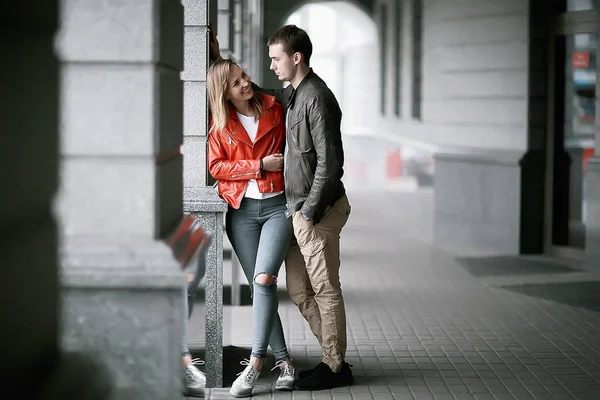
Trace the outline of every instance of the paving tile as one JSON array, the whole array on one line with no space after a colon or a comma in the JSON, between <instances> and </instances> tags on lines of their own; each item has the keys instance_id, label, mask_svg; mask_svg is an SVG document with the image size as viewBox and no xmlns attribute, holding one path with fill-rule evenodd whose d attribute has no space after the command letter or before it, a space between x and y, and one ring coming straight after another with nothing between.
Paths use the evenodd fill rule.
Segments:
<instances>
[{"instance_id":1,"label":"paving tile","mask_svg":"<svg viewBox=\"0 0 600 400\"><path fill-rule=\"evenodd\" d=\"M371 399L414 400L577 400L600 399L600 313L593 311L496 288L503 284L598 281L591 274L576 272L577 280L566 268L557 273L555 268L544 275L542 262L534 275L503 276L488 269L485 274L469 274L457 258L473 260L474 255L439 249L431 244L431 228L423 229L422 224L431 224L431 192L418 192L409 194L380 195L349 193L354 212L342 234L343 258L341 272L348 318L348 346L347 359L354 367L356 386L329 391L281 393L272 390L276 374L261 375L260 384L267 392L253 398L303 400L367 400ZM320 348L296 308L287 298L282 286L280 310L293 360L303 368L311 367L320 361ZM229 380L240 370L239 359L248 355L251 344L251 307L225 307L225 344L240 350L227 354L226 371ZM203 345L202 307L196 307L191 323L192 347L200 353ZM228 399L228 388L210 390L209 399ZM513 271L515 266L506 266L503 271ZM493 262L511 262L511 257ZM283 271L279 282L285 282Z\"/></svg>"}]
</instances>

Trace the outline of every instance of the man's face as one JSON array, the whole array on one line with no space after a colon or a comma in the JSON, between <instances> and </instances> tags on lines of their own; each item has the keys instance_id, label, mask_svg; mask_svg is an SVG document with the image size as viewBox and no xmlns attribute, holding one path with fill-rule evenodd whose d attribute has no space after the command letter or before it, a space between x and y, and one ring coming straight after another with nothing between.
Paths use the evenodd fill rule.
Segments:
<instances>
[{"instance_id":1,"label":"man's face","mask_svg":"<svg viewBox=\"0 0 600 400\"><path fill-rule=\"evenodd\" d=\"M299 57L290 56L285 52L282 44L274 44L269 47L269 56L271 60L270 69L274 71L280 81L291 81L295 77L299 61L294 59L299 59Z\"/></svg>"},{"instance_id":2,"label":"man's face","mask_svg":"<svg viewBox=\"0 0 600 400\"><path fill-rule=\"evenodd\" d=\"M254 93L251 87L250 80L249 76L241 69L237 65L232 65L230 68L228 79L227 96L228 100L235 102L245 101L251 99Z\"/></svg>"}]
</instances>

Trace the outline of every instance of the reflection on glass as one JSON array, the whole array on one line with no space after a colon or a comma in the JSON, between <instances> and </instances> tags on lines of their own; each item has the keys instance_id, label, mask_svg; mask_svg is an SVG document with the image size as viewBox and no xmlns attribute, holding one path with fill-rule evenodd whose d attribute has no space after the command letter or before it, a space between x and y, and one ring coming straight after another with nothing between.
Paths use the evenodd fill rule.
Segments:
<instances>
[{"instance_id":1,"label":"reflection on glass","mask_svg":"<svg viewBox=\"0 0 600 400\"><path fill-rule=\"evenodd\" d=\"M596 109L595 105L596 89L596 48L597 36L593 34L579 34L566 37L565 103L564 149L569 153L571 159L570 176L569 217L569 245L583 248L585 243L586 195L586 165L590 157L594 154L595 140L594 128Z\"/></svg>"},{"instance_id":2,"label":"reflection on glass","mask_svg":"<svg viewBox=\"0 0 600 400\"><path fill-rule=\"evenodd\" d=\"M600 1L596 0L567 0L567 11L578 11L591 10L596 9L597 3Z\"/></svg>"}]
</instances>

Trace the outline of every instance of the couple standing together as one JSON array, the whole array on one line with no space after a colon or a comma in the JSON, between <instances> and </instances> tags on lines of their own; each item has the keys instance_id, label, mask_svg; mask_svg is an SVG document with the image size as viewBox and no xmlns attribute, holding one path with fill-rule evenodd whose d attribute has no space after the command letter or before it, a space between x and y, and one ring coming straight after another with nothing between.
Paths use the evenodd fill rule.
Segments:
<instances>
[{"instance_id":1,"label":"couple standing together","mask_svg":"<svg viewBox=\"0 0 600 400\"><path fill-rule=\"evenodd\" d=\"M347 344L345 307L340 284L340 232L347 221L351 210L342 181L344 159L340 126L342 114L335 96L309 66L313 46L306 32L293 25L281 27L268 41L271 68L281 81L291 83L286 89L270 90L259 88L241 68L230 60L221 59L217 40L211 30L211 64L207 79L211 116L209 136L209 171L218 182L219 195L229 204L226 220L227 235L251 286L253 295L253 342L250 360L241 361L245 368L232 385L231 392L237 398L250 396L264 365L268 345L272 348L280 374L275 387L280 390L319 390L353 384L352 372L345 360ZM286 265L287 288L292 301L296 304L322 348L322 362L309 371L301 371L297 380L278 312L277 277L283 261Z\"/></svg>"}]
</instances>

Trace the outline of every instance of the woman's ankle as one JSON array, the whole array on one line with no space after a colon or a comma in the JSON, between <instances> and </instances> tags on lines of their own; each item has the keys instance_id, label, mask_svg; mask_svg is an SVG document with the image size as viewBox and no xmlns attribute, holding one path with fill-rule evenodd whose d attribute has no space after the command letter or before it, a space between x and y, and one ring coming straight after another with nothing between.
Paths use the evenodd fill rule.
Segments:
<instances>
[{"instance_id":1,"label":"woman's ankle","mask_svg":"<svg viewBox=\"0 0 600 400\"><path fill-rule=\"evenodd\" d=\"M255 370L261 371L264 364L264 358L251 356L253 357L250 358L250 363Z\"/></svg>"},{"instance_id":2,"label":"woman's ankle","mask_svg":"<svg viewBox=\"0 0 600 400\"><path fill-rule=\"evenodd\" d=\"M182 364L184 368L191 364L192 362L192 357L189 355L186 355L182 356Z\"/></svg>"}]
</instances>

